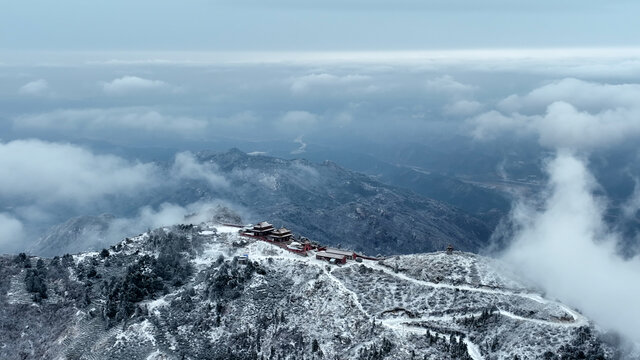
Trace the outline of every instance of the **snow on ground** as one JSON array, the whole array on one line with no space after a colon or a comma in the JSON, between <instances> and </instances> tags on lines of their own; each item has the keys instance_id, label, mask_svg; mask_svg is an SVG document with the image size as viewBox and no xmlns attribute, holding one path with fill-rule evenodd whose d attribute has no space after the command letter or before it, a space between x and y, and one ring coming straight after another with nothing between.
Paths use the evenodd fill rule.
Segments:
<instances>
[{"instance_id":1,"label":"snow on ground","mask_svg":"<svg viewBox=\"0 0 640 360\"><path fill-rule=\"evenodd\" d=\"M201 270L211 265L220 255L224 255L226 253L219 244L211 243L206 244L202 253L193 260L194 266L195 264L196 269Z\"/></svg>"},{"instance_id":2,"label":"snow on ground","mask_svg":"<svg viewBox=\"0 0 640 360\"><path fill-rule=\"evenodd\" d=\"M124 346L127 344L134 343L147 342L154 346L156 345L156 341L154 335L153 336L154 327L149 320L145 320L139 323L135 323L129 326L123 331L116 335L116 341L114 347L120 346Z\"/></svg>"},{"instance_id":3,"label":"snow on ground","mask_svg":"<svg viewBox=\"0 0 640 360\"><path fill-rule=\"evenodd\" d=\"M444 342L453 337L465 343L470 357L475 360L517 354L523 358L539 358L541 349L555 349L572 341L576 327L590 324L583 316L573 309L544 297L503 274L492 274L491 260L476 255L457 252L453 254L440 253L399 256L380 261L365 260L361 262L349 261L344 265L332 265L325 261L316 259L313 250L305 257L267 242L239 235L237 227L206 224L195 228L172 228L183 232L195 244L189 255L196 273L188 280L199 300L193 302L194 309L184 310L175 300L185 293L182 288L156 299L142 302L150 312L137 323L113 328L111 333L102 337L115 352L124 347L139 344L139 358L158 360L167 355L151 347L174 351L187 343L194 343L193 335L201 324L208 326L215 321L216 311L223 311L224 315L212 328L204 328L203 337L219 344L229 340L230 336L250 330L255 332L261 322L272 330L261 334L264 344L273 344L294 334L332 345L323 350L326 358L336 357L355 358L363 347L379 346L382 338L390 339L402 349L396 358L402 358L413 349L430 358L437 358L444 350ZM247 255L250 261L257 263L256 273L239 285L237 297L216 297L208 292L210 284L203 275L216 275L216 269L210 267L222 256L226 259ZM8 303L31 302L29 295L24 291L24 269L22 274L13 276L7 290ZM122 241L123 252L141 254L152 246L144 242L148 235L142 235ZM60 336L59 343L82 337L91 318L88 314L79 312L76 316L78 334ZM440 339L436 346L428 346L427 330ZM76 263L99 255L94 253L73 256ZM178 331L163 322L154 319L177 319ZM242 265L234 262L229 268L236 272ZM499 339L501 348L495 349L492 344L493 339ZM273 320L285 314L287 320L280 323ZM214 310L223 298L224 310ZM76 341L78 349L86 346L83 340ZM210 321L200 323L204 317Z\"/></svg>"},{"instance_id":4,"label":"snow on ground","mask_svg":"<svg viewBox=\"0 0 640 360\"><path fill-rule=\"evenodd\" d=\"M478 346L472 342L467 338L466 337L463 341L467 346L468 353L470 357L474 360L484 360L484 358L481 354L481 352Z\"/></svg>"},{"instance_id":5,"label":"snow on ground","mask_svg":"<svg viewBox=\"0 0 640 360\"><path fill-rule=\"evenodd\" d=\"M587 319L577 312L562 304L543 298L540 294L528 291L514 279L495 271L489 261L472 254L460 253L451 254L440 253L400 256L380 262L365 260L361 263L350 261L345 265L331 265L325 261L316 259L313 250L305 257L266 242L240 236L236 227L216 226L214 230L200 233L212 237L202 254L193 261L198 269L206 268L220 256L236 256L247 255L251 261L272 262L271 269L291 267L292 261L298 269L304 266L315 267L321 276L307 286L312 287L313 282L328 280L342 296L345 305L356 309L367 318L378 318L382 325L400 337L422 335L426 332L425 324L443 327L455 325L457 319L481 315L477 310L453 313L430 313L424 310L433 310L433 304L443 304L443 310L456 311L456 306L465 301L472 305L489 307L497 303L516 306L515 310L500 307L496 313L510 320L535 326L565 328L582 326L588 324ZM382 312L389 309L390 304L397 306L406 305L408 309L425 308L411 318L404 315L379 318ZM484 360L480 348L469 339L464 337L470 357L475 360ZM287 275L297 284L307 282L302 275L299 279L294 273ZM247 241L245 246L235 248L229 245L241 238ZM263 284L260 279L255 279L248 287L259 289ZM368 272L375 272L378 282L372 285ZM377 300L375 294L367 292L367 288L382 292L376 296L383 296ZM454 329L465 330L457 324ZM361 281L356 275L363 272ZM164 306L160 301L154 306ZM391 268L396 265L396 272Z\"/></svg>"},{"instance_id":6,"label":"snow on ground","mask_svg":"<svg viewBox=\"0 0 640 360\"><path fill-rule=\"evenodd\" d=\"M33 303L32 297L33 296L26 291L23 279L24 274L22 272L16 276L11 277L9 289L6 294L7 302L10 304L29 304Z\"/></svg>"},{"instance_id":7,"label":"snow on ground","mask_svg":"<svg viewBox=\"0 0 640 360\"><path fill-rule=\"evenodd\" d=\"M150 354L146 357L146 360L166 360L167 358L167 356L159 350L156 350Z\"/></svg>"},{"instance_id":8,"label":"snow on ground","mask_svg":"<svg viewBox=\"0 0 640 360\"><path fill-rule=\"evenodd\" d=\"M420 280L433 281L452 284L467 284L477 287L497 287L514 290L524 290L523 284L527 284L524 280L515 276L505 265L496 260L469 253L455 251L452 255L445 252L438 252L422 254L405 255L391 258L384 261L387 265L398 268L401 272L405 272L412 277Z\"/></svg>"},{"instance_id":9,"label":"snow on ground","mask_svg":"<svg viewBox=\"0 0 640 360\"><path fill-rule=\"evenodd\" d=\"M454 285L446 283L439 283L415 279L400 272L396 273L387 267L379 264L368 265L400 279L416 284L439 289L463 290L464 291L488 294L519 297L535 301L544 305L552 305L560 308L574 319L570 322L564 321L546 321L547 324L566 326L581 326L587 324L587 319L577 312L562 304L542 298L539 294L524 292L516 292L508 290L479 287L475 287L468 285ZM518 317L518 320L537 322L546 322L541 320L522 317Z\"/></svg>"},{"instance_id":10,"label":"snow on ground","mask_svg":"<svg viewBox=\"0 0 640 360\"><path fill-rule=\"evenodd\" d=\"M587 319L576 311L567 306L544 298L538 294L519 290L508 290L498 286L504 281L516 288L520 287L514 280L502 275L492 275L490 282L497 288L480 287L467 284L454 285L454 284L420 280L400 272L394 272L387 266L380 265L377 261L364 260L362 265L373 269L380 270L403 281L437 289L460 290L469 292L496 295L520 297L527 300L531 300L540 304L558 307L568 315L572 317L574 321L547 321L519 316L502 309L501 314L518 320L562 326L582 326L588 323ZM324 268L328 265L327 261L315 259L315 252L310 252L308 257L304 257L268 243L255 240L241 251L249 256L250 260L257 260L277 257L283 259L290 259L296 261L301 261ZM470 269L474 267L484 267L486 273L499 273L487 270L490 266L482 262L477 261L477 255L464 253L458 253L451 255L441 252L439 253L399 256L400 264L421 258L434 258L436 262L442 263L449 262L458 263L464 269ZM220 233L227 233L238 239L238 228L225 226L218 226L216 230ZM357 298L353 291L345 287L343 283L329 272L327 272L331 279L336 281L337 285ZM340 268L346 268L359 264L351 261ZM473 273L468 270L462 270L461 273ZM449 274L456 274L451 268Z\"/></svg>"},{"instance_id":11,"label":"snow on ground","mask_svg":"<svg viewBox=\"0 0 640 360\"><path fill-rule=\"evenodd\" d=\"M73 258L77 266L80 262L82 262L88 258L91 258L98 255L98 252L88 252L84 253L73 255Z\"/></svg>"},{"instance_id":12,"label":"snow on ground","mask_svg":"<svg viewBox=\"0 0 640 360\"><path fill-rule=\"evenodd\" d=\"M237 235L240 228L231 226L217 225L215 225L217 232L222 233L226 233L233 234Z\"/></svg>"},{"instance_id":13,"label":"snow on ground","mask_svg":"<svg viewBox=\"0 0 640 360\"><path fill-rule=\"evenodd\" d=\"M168 304L170 303L166 300L166 296L158 299L150 301L146 304L148 311L156 314L157 316L159 313L159 308L170 305Z\"/></svg>"}]
</instances>

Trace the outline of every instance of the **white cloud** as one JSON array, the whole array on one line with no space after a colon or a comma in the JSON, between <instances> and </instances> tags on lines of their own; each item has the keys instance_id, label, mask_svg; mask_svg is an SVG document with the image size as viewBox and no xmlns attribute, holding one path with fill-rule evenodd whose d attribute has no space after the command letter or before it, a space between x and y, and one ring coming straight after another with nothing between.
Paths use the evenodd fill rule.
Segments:
<instances>
[{"instance_id":1,"label":"white cloud","mask_svg":"<svg viewBox=\"0 0 640 360\"><path fill-rule=\"evenodd\" d=\"M346 87L350 87L349 91L370 92L374 92L377 88L372 85L368 85L369 80L371 80L371 77L357 74L353 74L341 76L325 73L320 73L316 74L311 74L293 78L292 80L290 89L295 94L300 94L312 91L312 90L322 88L344 91ZM350 88L354 85L357 85L357 88Z\"/></svg>"},{"instance_id":2,"label":"white cloud","mask_svg":"<svg viewBox=\"0 0 640 360\"><path fill-rule=\"evenodd\" d=\"M479 140L491 140L507 134L516 133L514 134L528 133L530 130L529 118L516 114L512 116L507 116L497 111L493 110L468 119L468 122L471 128L471 133L473 137Z\"/></svg>"},{"instance_id":3,"label":"white cloud","mask_svg":"<svg viewBox=\"0 0 640 360\"><path fill-rule=\"evenodd\" d=\"M638 100L640 96L640 84L605 84L585 81L572 78L566 78L535 89L523 96L514 94L501 101L497 106L503 111L509 113L519 111L542 111L552 103L560 101L570 103L580 109L595 111L609 108L628 107L639 107Z\"/></svg>"},{"instance_id":4,"label":"white cloud","mask_svg":"<svg viewBox=\"0 0 640 360\"><path fill-rule=\"evenodd\" d=\"M196 180L201 179L206 180L213 188L223 188L228 186L229 184L225 177L217 172L217 167L213 163L201 163L189 152L177 153L171 170L172 176L176 179L192 179Z\"/></svg>"},{"instance_id":5,"label":"white cloud","mask_svg":"<svg viewBox=\"0 0 640 360\"><path fill-rule=\"evenodd\" d=\"M80 236L73 243L69 243L65 249L60 249L58 251L75 252L95 250L108 247L115 244L124 238L152 229L186 223L197 224L206 221L210 221L221 207L225 207L237 213L235 206L223 201L200 201L182 206L172 203L163 203L156 207L146 206L139 208L134 216L128 217L112 217L105 223L106 227L100 226L83 228ZM36 245L35 250L41 247ZM0 249L2 249L2 243L0 243Z\"/></svg>"},{"instance_id":6,"label":"white cloud","mask_svg":"<svg viewBox=\"0 0 640 360\"><path fill-rule=\"evenodd\" d=\"M110 95L124 95L141 92L150 91L155 91L170 88L168 83L158 80L154 80L142 78L135 76L125 76L112 80L111 82L101 83L104 92Z\"/></svg>"},{"instance_id":7,"label":"white cloud","mask_svg":"<svg viewBox=\"0 0 640 360\"><path fill-rule=\"evenodd\" d=\"M540 141L543 146L556 147L565 147L571 149L586 150L618 143L624 140L640 136L640 108L629 109L625 108L608 109L596 114L578 111L574 106L563 102L556 102L549 106L545 115L534 120L534 127L539 133Z\"/></svg>"},{"instance_id":8,"label":"white cloud","mask_svg":"<svg viewBox=\"0 0 640 360\"><path fill-rule=\"evenodd\" d=\"M442 92L452 94L466 94L473 91L477 88L471 85L462 83L457 81L449 75L445 75L433 79L429 79L426 83L426 87L428 91L437 93Z\"/></svg>"},{"instance_id":9,"label":"white cloud","mask_svg":"<svg viewBox=\"0 0 640 360\"><path fill-rule=\"evenodd\" d=\"M6 62L32 66L42 64L41 59L47 57L47 63L68 66L104 65L120 67L125 65L148 66L227 66L231 64L254 65L262 66L266 64L316 67L323 69L332 66L357 68L402 67L431 70L440 73L462 68L466 71L497 72L504 74L508 72L541 75L546 78L571 76L592 78L596 77L610 79L614 77L623 79L636 76L640 70L640 47L607 47L597 48L547 48L475 49L412 51L345 51L253 52L160 52L150 51L136 52L124 51L97 53L91 52L73 54L32 52L11 54L14 60Z\"/></svg>"},{"instance_id":10,"label":"white cloud","mask_svg":"<svg viewBox=\"0 0 640 360\"><path fill-rule=\"evenodd\" d=\"M534 114L525 114L518 112L506 113L493 110L468 119L472 135L479 139L489 139L508 134L537 136L541 145L551 148L564 148L582 151L588 151L635 138L640 136L640 104L636 101L640 96L640 85L635 84L617 85L590 83L573 79L567 79L536 89L524 96L511 95L499 103L501 109L536 110ZM539 110L545 112L540 115Z\"/></svg>"},{"instance_id":11,"label":"white cloud","mask_svg":"<svg viewBox=\"0 0 640 360\"><path fill-rule=\"evenodd\" d=\"M65 217L90 214L104 208L111 209L120 207L112 204L122 202L135 204L154 191L171 191L181 186L185 179L204 180L214 189L225 189L230 185L225 177L217 172L215 165L207 163L199 163L193 155L187 152L177 154L174 161L168 169L163 169L153 163L132 162L113 155L98 155L76 145L46 142L38 140L18 140L0 144L0 197L0 202L8 209L0 214L0 251L23 250L28 247L28 242L35 240L43 230L61 220L59 214ZM111 241L145 229L185 222L185 215L202 212L210 207L211 203L196 203L187 205L164 204L158 208L142 207L134 218L118 218L110 226L108 237L101 234L87 234L87 242ZM189 222L202 221L198 218L190 218Z\"/></svg>"},{"instance_id":12,"label":"white cloud","mask_svg":"<svg viewBox=\"0 0 640 360\"><path fill-rule=\"evenodd\" d=\"M482 108L482 103L472 100L460 100L446 105L445 104L443 111L446 115L459 116L468 116L479 112Z\"/></svg>"},{"instance_id":13,"label":"white cloud","mask_svg":"<svg viewBox=\"0 0 640 360\"><path fill-rule=\"evenodd\" d=\"M19 248L19 246L23 240L24 234L24 227L21 221L17 219L10 214L4 213L0 213L0 254L3 252L9 252L16 248Z\"/></svg>"},{"instance_id":14,"label":"white cloud","mask_svg":"<svg viewBox=\"0 0 640 360\"><path fill-rule=\"evenodd\" d=\"M298 144L299 144L299 147L296 149L290 152L291 154L296 155L304 153L306 151L307 143L306 144L303 140L303 136L299 136L293 141Z\"/></svg>"},{"instance_id":15,"label":"white cloud","mask_svg":"<svg viewBox=\"0 0 640 360\"><path fill-rule=\"evenodd\" d=\"M317 125L318 121L318 115L305 111L288 111L279 119L277 123L279 128L285 132L292 132L296 133L303 132L309 130Z\"/></svg>"},{"instance_id":16,"label":"white cloud","mask_svg":"<svg viewBox=\"0 0 640 360\"><path fill-rule=\"evenodd\" d=\"M517 230L513 236L513 241L501 257L517 267L528 277L543 285L549 295L576 306L599 324L609 329L613 329L640 342L640 309L637 305L637 300L640 296L640 258L625 260L616 254L616 245L620 240L619 235L610 231L604 221L605 208L603 200L591 195L598 187L583 161L570 153L560 152L555 159L548 164L547 169L550 176L549 188L541 205L521 203L513 210L511 221Z\"/></svg>"},{"instance_id":17,"label":"white cloud","mask_svg":"<svg viewBox=\"0 0 640 360\"><path fill-rule=\"evenodd\" d=\"M148 134L163 132L173 134L178 133L183 135L188 134L197 134L208 126L208 121L187 117L166 115L154 110L145 108L111 108L105 109L93 108L91 109L73 109L57 110L45 113L23 115L14 119L13 123L15 128L20 129L43 130L66 133L70 132L86 135L106 135L105 132L120 132L129 134L131 130L140 130Z\"/></svg>"},{"instance_id":18,"label":"white cloud","mask_svg":"<svg viewBox=\"0 0 640 360\"><path fill-rule=\"evenodd\" d=\"M505 115L496 111L491 111L472 118L468 121L472 128L472 135L478 139L491 139L507 134L513 134L517 135L530 134L538 136L541 145L551 148L564 148L576 150L590 150L617 143L640 136L640 107L634 108L622 108L608 109L594 114L584 111L578 111L573 105L563 102L556 102L549 105L545 114L528 116L515 113L509 116Z\"/></svg>"},{"instance_id":19,"label":"white cloud","mask_svg":"<svg viewBox=\"0 0 640 360\"><path fill-rule=\"evenodd\" d=\"M130 236L134 233L166 226L185 223L192 223L197 224L204 221L211 221L214 210L217 206L222 205L229 207L229 204L218 201L216 202L196 202L183 206L171 203L164 203L156 208L150 206L146 206L139 209L136 216L129 218L120 218L114 219L109 226L107 239L120 239L126 236Z\"/></svg>"},{"instance_id":20,"label":"white cloud","mask_svg":"<svg viewBox=\"0 0 640 360\"><path fill-rule=\"evenodd\" d=\"M43 79L39 79L37 80L31 81L25 84L19 88L18 92L23 95L31 95L33 96L38 95L42 95L47 93L49 89L49 85L47 81Z\"/></svg>"},{"instance_id":21,"label":"white cloud","mask_svg":"<svg viewBox=\"0 0 640 360\"><path fill-rule=\"evenodd\" d=\"M634 186L634 190L632 194L622 206L623 215L628 219L633 219L636 215L640 208L640 182L638 179L634 179L635 184Z\"/></svg>"},{"instance_id":22,"label":"white cloud","mask_svg":"<svg viewBox=\"0 0 640 360\"><path fill-rule=\"evenodd\" d=\"M136 193L154 184L151 180L156 178L156 167L150 164L134 163L112 155L97 155L80 147L68 144L52 143L36 140L19 140L0 144L0 168L4 169L0 174L0 197L9 198L20 198L25 201L40 203L62 202L66 204L82 204L97 200L106 195L119 195Z\"/></svg>"},{"instance_id":23,"label":"white cloud","mask_svg":"<svg viewBox=\"0 0 640 360\"><path fill-rule=\"evenodd\" d=\"M556 157L545 166L550 178L547 189L541 192L539 199L520 199L508 219L513 233L498 234L513 239L501 257L521 270L525 275L541 284L549 295L577 307L600 325L640 341L640 332L637 325L640 321L640 311L635 302L640 296L640 287L636 279L640 276L640 258L625 260L618 256L616 250L622 235L612 231L604 220L607 207L606 199L593 195L600 188L589 171L585 160L576 154L586 157L591 151L611 146L640 137L640 104L633 100L640 88L636 85L614 85L589 83L573 79L566 79L539 88L522 97L513 95L500 102L500 109L515 111L509 114L493 110L468 120L474 137L484 139L505 135L520 136L537 136L541 145L556 150ZM630 213L637 205L633 197L628 204ZM528 110L534 114L522 114Z\"/></svg>"}]
</instances>

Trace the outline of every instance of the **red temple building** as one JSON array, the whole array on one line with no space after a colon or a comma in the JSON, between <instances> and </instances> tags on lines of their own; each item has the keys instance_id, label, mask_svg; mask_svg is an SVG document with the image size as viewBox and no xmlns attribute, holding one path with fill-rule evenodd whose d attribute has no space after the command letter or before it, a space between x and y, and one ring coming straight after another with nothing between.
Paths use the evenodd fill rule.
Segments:
<instances>
[{"instance_id":1,"label":"red temple building","mask_svg":"<svg viewBox=\"0 0 640 360\"><path fill-rule=\"evenodd\" d=\"M290 230L287 229L283 227L281 228L276 230L272 230L268 236L272 241L277 242L284 242L289 241L292 237L293 235Z\"/></svg>"},{"instance_id":2,"label":"red temple building","mask_svg":"<svg viewBox=\"0 0 640 360\"><path fill-rule=\"evenodd\" d=\"M274 229L273 225L265 221L263 221L253 226L251 230L254 236L267 236L271 234L274 230Z\"/></svg>"},{"instance_id":3,"label":"red temple building","mask_svg":"<svg viewBox=\"0 0 640 360\"><path fill-rule=\"evenodd\" d=\"M320 251L316 253L316 259L325 260L330 262L331 263L335 263L346 264L347 259L345 255L330 253L324 251Z\"/></svg>"}]
</instances>

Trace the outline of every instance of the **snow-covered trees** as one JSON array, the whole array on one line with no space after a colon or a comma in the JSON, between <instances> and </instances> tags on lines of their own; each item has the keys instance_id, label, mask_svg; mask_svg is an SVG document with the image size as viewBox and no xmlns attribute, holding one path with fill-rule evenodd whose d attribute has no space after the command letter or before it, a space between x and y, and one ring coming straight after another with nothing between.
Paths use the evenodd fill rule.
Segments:
<instances>
[{"instance_id":1,"label":"snow-covered trees","mask_svg":"<svg viewBox=\"0 0 640 360\"><path fill-rule=\"evenodd\" d=\"M29 292L33 294L33 299L35 302L39 302L48 297L47 291L46 280L46 270L35 268L37 269L28 269L24 280L26 289Z\"/></svg>"}]
</instances>

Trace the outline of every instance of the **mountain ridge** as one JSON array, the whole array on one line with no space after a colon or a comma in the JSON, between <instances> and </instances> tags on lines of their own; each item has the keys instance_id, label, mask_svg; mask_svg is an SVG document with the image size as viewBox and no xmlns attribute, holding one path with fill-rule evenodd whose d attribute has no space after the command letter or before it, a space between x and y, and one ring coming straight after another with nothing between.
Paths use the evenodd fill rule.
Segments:
<instances>
[{"instance_id":1,"label":"mountain ridge","mask_svg":"<svg viewBox=\"0 0 640 360\"><path fill-rule=\"evenodd\" d=\"M285 225L315 240L332 245L342 244L369 255L418 252L442 250L452 243L457 249L476 252L486 246L491 233L491 224L460 209L440 201L424 197L407 190L383 184L370 176L345 169L332 162L317 163L303 159L287 160L267 156L246 154L236 148L226 152L203 151L195 154L197 165L223 182L226 186L214 186L205 178L187 178L175 186L150 190L137 202L158 209L166 202L183 206L198 202L224 202L231 206L236 206L245 217L270 219L277 225ZM35 254L62 255L66 252L95 250L98 245L83 248L79 242L75 249L59 249L57 253L50 251L56 247L41 240L33 250ZM55 235L70 227L64 223L52 229L42 237L54 243L67 244L75 235L67 234L65 239ZM89 225L92 218L86 218ZM145 231L145 227L135 231Z\"/></svg>"},{"instance_id":2,"label":"mountain ridge","mask_svg":"<svg viewBox=\"0 0 640 360\"><path fill-rule=\"evenodd\" d=\"M127 238L104 251L44 259L23 255L0 258L0 357L8 359L27 357L86 359L259 359L263 358L290 359L352 358L357 359L444 359L583 358L594 359L615 358L617 349L602 340L604 335L585 317L568 306L545 298L509 273L499 269L495 261L478 255L455 251L396 256L380 261L349 261L344 265L331 265L312 256L304 257L263 241L239 236L238 228L209 223L169 226ZM241 264L240 258L246 255L249 261Z\"/></svg>"}]
</instances>

